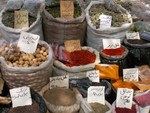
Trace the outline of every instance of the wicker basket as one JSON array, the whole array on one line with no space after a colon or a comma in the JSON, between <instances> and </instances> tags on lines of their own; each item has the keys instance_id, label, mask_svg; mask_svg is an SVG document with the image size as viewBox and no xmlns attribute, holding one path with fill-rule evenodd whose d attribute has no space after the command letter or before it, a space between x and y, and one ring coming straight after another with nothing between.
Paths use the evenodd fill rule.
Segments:
<instances>
[{"instance_id":1,"label":"wicker basket","mask_svg":"<svg viewBox=\"0 0 150 113\"><path fill-rule=\"evenodd\" d=\"M44 46L45 48L49 50L49 55L48 60L41 64L40 66L36 67L13 67L9 65L8 66L4 58L2 56L1 61L1 68L2 76L4 80L10 89L11 88L12 88L24 86L28 86L32 88L33 89L38 92L39 91L43 88L42 87L46 85L49 81L49 77L50 77L52 72L52 68L51 67L53 62L52 57L52 50L47 43L43 41L39 41L39 44Z\"/></svg>"}]
</instances>

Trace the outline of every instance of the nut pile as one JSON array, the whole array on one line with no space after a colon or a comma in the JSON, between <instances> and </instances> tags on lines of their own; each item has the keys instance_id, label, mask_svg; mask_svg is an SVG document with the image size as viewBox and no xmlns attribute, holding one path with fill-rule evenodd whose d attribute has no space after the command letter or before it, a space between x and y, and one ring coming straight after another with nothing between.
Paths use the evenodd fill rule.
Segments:
<instances>
[{"instance_id":1,"label":"nut pile","mask_svg":"<svg viewBox=\"0 0 150 113\"><path fill-rule=\"evenodd\" d=\"M29 54L19 50L19 49L16 44L11 45L7 44L3 44L3 45L0 49L0 53L4 58L5 56L5 59L8 65L10 65L14 67L34 67L38 66L48 59L48 50L46 50L46 48L44 46L38 45L35 53L31 53Z\"/></svg>"}]
</instances>

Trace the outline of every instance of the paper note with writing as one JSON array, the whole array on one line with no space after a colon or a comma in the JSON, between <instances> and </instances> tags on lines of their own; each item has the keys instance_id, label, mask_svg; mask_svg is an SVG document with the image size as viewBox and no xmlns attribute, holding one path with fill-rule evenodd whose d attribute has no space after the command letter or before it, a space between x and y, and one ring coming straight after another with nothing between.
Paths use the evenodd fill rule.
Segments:
<instances>
[{"instance_id":1,"label":"paper note with writing","mask_svg":"<svg viewBox=\"0 0 150 113\"><path fill-rule=\"evenodd\" d=\"M131 40L136 39L140 40L140 37L139 32L135 32L133 33L126 33L126 38L129 39L133 39Z\"/></svg>"},{"instance_id":2,"label":"paper note with writing","mask_svg":"<svg viewBox=\"0 0 150 113\"><path fill-rule=\"evenodd\" d=\"M127 69L123 69L123 80L126 81L132 81L137 82L138 80L138 68L131 68Z\"/></svg>"},{"instance_id":3,"label":"paper note with writing","mask_svg":"<svg viewBox=\"0 0 150 113\"><path fill-rule=\"evenodd\" d=\"M87 97L88 103L93 103L97 102L102 104L105 105L105 87L103 86L90 86L88 89L88 96Z\"/></svg>"},{"instance_id":4,"label":"paper note with writing","mask_svg":"<svg viewBox=\"0 0 150 113\"><path fill-rule=\"evenodd\" d=\"M24 51L26 53L34 53L36 50L38 43L38 42L40 38L40 36L38 35L25 32L21 32L19 40L17 45L20 49L20 51Z\"/></svg>"},{"instance_id":5,"label":"paper note with writing","mask_svg":"<svg viewBox=\"0 0 150 113\"><path fill-rule=\"evenodd\" d=\"M14 28L19 29L26 28L24 27L29 27L28 13L28 11L15 11L14 14Z\"/></svg>"},{"instance_id":6,"label":"paper note with writing","mask_svg":"<svg viewBox=\"0 0 150 113\"><path fill-rule=\"evenodd\" d=\"M32 101L31 97L30 88L26 86L21 87L12 89L9 90L11 97L13 107L23 106L28 105L32 105Z\"/></svg>"},{"instance_id":7,"label":"paper note with writing","mask_svg":"<svg viewBox=\"0 0 150 113\"><path fill-rule=\"evenodd\" d=\"M69 88L69 76L67 75L63 75L65 76L51 77L50 78L50 89L57 87Z\"/></svg>"},{"instance_id":8,"label":"paper note with writing","mask_svg":"<svg viewBox=\"0 0 150 113\"><path fill-rule=\"evenodd\" d=\"M120 39L103 39L103 48L106 49L114 49L122 47L121 46Z\"/></svg>"},{"instance_id":9,"label":"paper note with writing","mask_svg":"<svg viewBox=\"0 0 150 113\"><path fill-rule=\"evenodd\" d=\"M61 18L74 18L74 2L72 1L63 1L61 0L60 3L60 8Z\"/></svg>"},{"instance_id":10,"label":"paper note with writing","mask_svg":"<svg viewBox=\"0 0 150 113\"><path fill-rule=\"evenodd\" d=\"M80 40L66 40L65 43L65 49L69 52L71 52L77 50L81 50Z\"/></svg>"},{"instance_id":11,"label":"paper note with writing","mask_svg":"<svg viewBox=\"0 0 150 113\"><path fill-rule=\"evenodd\" d=\"M87 71L86 76L93 82L98 82L99 84L99 70L94 70L92 71Z\"/></svg>"},{"instance_id":12,"label":"paper note with writing","mask_svg":"<svg viewBox=\"0 0 150 113\"><path fill-rule=\"evenodd\" d=\"M112 17L112 16L107 15L103 15L103 14L99 16L100 22L100 29L106 29L111 27Z\"/></svg>"},{"instance_id":13,"label":"paper note with writing","mask_svg":"<svg viewBox=\"0 0 150 113\"><path fill-rule=\"evenodd\" d=\"M133 89L123 88L118 88L117 93L116 106L116 107L125 108L131 109L132 105L133 93Z\"/></svg>"}]
</instances>

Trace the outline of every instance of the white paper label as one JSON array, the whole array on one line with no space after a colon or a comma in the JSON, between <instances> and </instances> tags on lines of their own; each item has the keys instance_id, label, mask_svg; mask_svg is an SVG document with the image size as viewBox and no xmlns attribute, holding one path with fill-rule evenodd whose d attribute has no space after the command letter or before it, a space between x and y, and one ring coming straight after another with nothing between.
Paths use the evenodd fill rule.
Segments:
<instances>
[{"instance_id":1,"label":"white paper label","mask_svg":"<svg viewBox=\"0 0 150 113\"><path fill-rule=\"evenodd\" d=\"M32 101L30 92L30 88L26 86L23 86L25 87L21 87L12 89L9 90L11 97L13 107L23 106L28 105L32 105Z\"/></svg>"},{"instance_id":2,"label":"white paper label","mask_svg":"<svg viewBox=\"0 0 150 113\"><path fill-rule=\"evenodd\" d=\"M103 39L103 48L106 49L115 49L121 47L120 40L121 39Z\"/></svg>"},{"instance_id":3,"label":"white paper label","mask_svg":"<svg viewBox=\"0 0 150 113\"><path fill-rule=\"evenodd\" d=\"M93 82L98 82L99 84L99 70L95 70L93 71L87 71L86 76Z\"/></svg>"},{"instance_id":4,"label":"white paper label","mask_svg":"<svg viewBox=\"0 0 150 113\"><path fill-rule=\"evenodd\" d=\"M139 32L134 32L136 33L126 33L126 38L129 39L133 39L131 40L136 39L140 40L140 37Z\"/></svg>"},{"instance_id":5,"label":"white paper label","mask_svg":"<svg viewBox=\"0 0 150 113\"><path fill-rule=\"evenodd\" d=\"M100 103L104 105L105 105L105 87L103 86L90 86L88 89L88 96L87 97L88 103L96 103L94 102Z\"/></svg>"},{"instance_id":6,"label":"white paper label","mask_svg":"<svg viewBox=\"0 0 150 113\"><path fill-rule=\"evenodd\" d=\"M51 77L50 78L50 89L57 87L69 88L69 76L67 75L63 75L65 76Z\"/></svg>"},{"instance_id":7,"label":"white paper label","mask_svg":"<svg viewBox=\"0 0 150 113\"><path fill-rule=\"evenodd\" d=\"M138 80L138 68L132 68L128 69L123 69L123 80L126 81L133 81L137 82Z\"/></svg>"},{"instance_id":8,"label":"white paper label","mask_svg":"<svg viewBox=\"0 0 150 113\"><path fill-rule=\"evenodd\" d=\"M99 20L100 18L100 29L106 29L111 27L112 16L106 15L100 15Z\"/></svg>"},{"instance_id":9,"label":"white paper label","mask_svg":"<svg viewBox=\"0 0 150 113\"><path fill-rule=\"evenodd\" d=\"M133 89L123 88L118 88L117 93L116 107L125 108L131 109L132 105L133 93Z\"/></svg>"},{"instance_id":10,"label":"white paper label","mask_svg":"<svg viewBox=\"0 0 150 113\"><path fill-rule=\"evenodd\" d=\"M20 37L18 43L18 45L17 45L20 49L20 51L24 51L26 53L34 53L36 50L38 42L40 38L40 36L38 35L33 34L25 32L21 32Z\"/></svg>"}]
</instances>

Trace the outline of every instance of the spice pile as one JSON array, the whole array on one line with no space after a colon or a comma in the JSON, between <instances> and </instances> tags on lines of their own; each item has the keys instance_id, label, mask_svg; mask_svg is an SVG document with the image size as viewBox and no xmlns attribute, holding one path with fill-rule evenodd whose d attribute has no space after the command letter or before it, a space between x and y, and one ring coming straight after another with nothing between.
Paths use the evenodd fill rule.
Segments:
<instances>
[{"instance_id":1,"label":"spice pile","mask_svg":"<svg viewBox=\"0 0 150 113\"><path fill-rule=\"evenodd\" d=\"M46 7L46 10L55 18L59 18L60 16L60 1L55 0L55 1L50 4L50 5ZM80 16L81 16L81 9L78 3L74 2L74 18L76 18Z\"/></svg>"},{"instance_id":2,"label":"spice pile","mask_svg":"<svg viewBox=\"0 0 150 113\"><path fill-rule=\"evenodd\" d=\"M30 54L24 53L22 50L20 53L19 49L16 44L11 45L11 46L8 44L3 44L3 45L0 49L0 53L5 59L8 65L10 65L14 67L30 67L30 66L34 67L38 66L44 62L48 59L48 50L46 50L46 48L44 46L38 45L35 53Z\"/></svg>"},{"instance_id":3,"label":"spice pile","mask_svg":"<svg viewBox=\"0 0 150 113\"><path fill-rule=\"evenodd\" d=\"M98 103L90 103L90 105L94 111L96 113L106 113L109 109L110 108L106 105L105 105Z\"/></svg>"},{"instance_id":4,"label":"spice pile","mask_svg":"<svg viewBox=\"0 0 150 113\"><path fill-rule=\"evenodd\" d=\"M138 39L131 40L133 39L131 39L127 40L128 43L135 44L143 44L150 43L150 41L149 41L142 39L138 40Z\"/></svg>"},{"instance_id":5,"label":"spice pile","mask_svg":"<svg viewBox=\"0 0 150 113\"><path fill-rule=\"evenodd\" d=\"M44 97L49 103L59 106L69 106L75 104L76 100L75 94L71 89L59 88L55 88L48 90L44 93Z\"/></svg>"},{"instance_id":6,"label":"spice pile","mask_svg":"<svg viewBox=\"0 0 150 113\"><path fill-rule=\"evenodd\" d=\"M106 7L102 4L96 4L92 6L91 7L89 11L89 14L92 22L95 27L98 28L100 27L100 21L99 16L102 14L108 15L112 16L112 22L111 26L114 27L119 27L124 24L127 23L128 23L128 18L126 14L122 12L118 13L112 11L105 8Z\"/></svg>"},{"instance_id":7,"label":"spice pile","mask_svg":"<svg viewBox=\"0 0 150 113\"><path fill-rule=\"evenodd\" d=\"M114 56L122 55L125 51L121 46L120 48L112 49L103 49L105 50L101 51L107 55Z\"/></svg>"},{"instance_id":8,"label":"spice pile","mask_svg":"<svg viewBox=\"0 0 150 113\"><path fill-rule=\"evenodd\" d=\"M3 16L2 21L2 22L5 26L9 27L14 28L14 11L8 11L4 12L2 18ZM33 22L37 21L35 20L37 19L29 15L29 25L30 27L33 23Z\"/></svg>"},{"instance_id":9,"label":"spice pile","mask_svg":"<svg viewBox=\"0 0 150 113\"><path fill-rule=\"evenodd\" d=\"M14 108L11 108L8 113L40 113L40 108L37 102L33 100L32 101L32 105L22 106Z\"/></svg>"}]
</instances>

